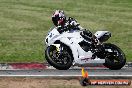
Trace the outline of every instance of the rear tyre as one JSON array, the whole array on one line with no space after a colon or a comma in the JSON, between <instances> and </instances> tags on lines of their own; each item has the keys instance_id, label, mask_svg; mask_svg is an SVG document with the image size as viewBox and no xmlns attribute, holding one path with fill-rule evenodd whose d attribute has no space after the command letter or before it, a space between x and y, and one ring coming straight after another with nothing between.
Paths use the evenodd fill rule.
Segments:
<instances>
[{"instance_id":1,"label":"rear tyre","mask_svg":"<svg viewBox=\"0 0 132 88\"><path fill-rule=\"evenodd\" d=\"M113 70L118 70L122 68L125 64L126 62L126 58L124 52L117 46L113 44L107 43L105 45L104 43L105 50L109 50L104 52L106 52L105 62L104 65L105 66L110 69Z\"/></svg>"},{"instance_id":2,"label":"rear tyre","mask_svg":"<svg viewBox=\"0 0 132 88\"><path fill-rule=\"evenodd\" d=\"M52 45L48 47L47 48L45 52L45 57L48 63L54 67L59 70L66 70L70 68L72 64L73 61L71 56L69 52L68 53L68 48L65 47L64 46L62 51L60 55L60 52L57 51L55 46Z\"/></svg>"}]
</instances>

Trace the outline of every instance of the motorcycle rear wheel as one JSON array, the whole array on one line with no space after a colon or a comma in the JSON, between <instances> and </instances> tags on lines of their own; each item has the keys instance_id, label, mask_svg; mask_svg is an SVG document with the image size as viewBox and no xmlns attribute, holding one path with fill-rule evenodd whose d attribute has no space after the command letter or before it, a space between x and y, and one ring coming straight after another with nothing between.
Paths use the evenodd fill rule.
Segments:
<instances>
[{"instance_id":1,"label":"motorcycle rear wheel","mask_svg":"<svg viewBox=\"0 0 132 88\"><path fill-rule=\"evenodd\" d=\"M122 68L125 64L126 62L126 58L124 52L117 46L113 44L109 43L105 43L104 45L105 49L110 49L113 51L111 52L107 52L106 54L104 66L105 66L110 69L113 70L118 70Z\"/></svg>"},{"instance_id":2,"label":"motorcycle rear wheel","mask_svg":"<svg viewBox=\"0 0 132 88\"><path fill-rule=\"evenodd\" d=\"M68 53L67 49L64 48L62 53L58 58L57 54L58 54L55 46L52 45L48 47L47 48L45 51L45 57L48 63L54 67L59 70L66 70L70 68L72 64L73 61L71 56L69 52Z\"/></svg>"}]
</instances>

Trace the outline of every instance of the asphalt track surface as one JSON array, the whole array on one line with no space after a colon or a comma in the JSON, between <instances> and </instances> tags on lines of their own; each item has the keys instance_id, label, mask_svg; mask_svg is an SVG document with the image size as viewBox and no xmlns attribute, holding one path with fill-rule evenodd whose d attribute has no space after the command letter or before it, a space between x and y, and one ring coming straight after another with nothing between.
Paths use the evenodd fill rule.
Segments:
<instances>
[{"instance_id":1,"label":"asphalt track surface","mask_svg":"<svg viewBox=\"0 0 132 88\"><path fill-rule=\"evenodd\" d=\"M34 77L39 78L37 77L42 78L76 78L81 76L81 67L73 66L68 70L58 70L47 64L39 63L14 63L8 64L2 63L4 64L0 64L0 77ZM132 63L128 63L120 70L110 70L107 68L103 66L94 66L84 67L85 71L88 71L89 77L93 78L97 77L95 78L132 78Z\"/></svg>"},{"instance_id":2,"label":"asphalt track surface","mask_svg":"<svg viewBox=\"0 0 132 88\"><path fill-rule=\"evenodd\" d=\"M49 77L54 78L74 78L81 77L81 69L73 69L65 70L49 69L41 69L37 70L37 69L35 70L0 70L0 77L27 77L46 78L46 77L49 78ZM121 70L117 70L101 69L85 69L85 71L88 71L89 77L93 78L95 77L99 78L97 77L102 78L103 76L103 78L107 77L105 78L132 78L132 68L122 68Z\"/></svg>"}]
</instances>

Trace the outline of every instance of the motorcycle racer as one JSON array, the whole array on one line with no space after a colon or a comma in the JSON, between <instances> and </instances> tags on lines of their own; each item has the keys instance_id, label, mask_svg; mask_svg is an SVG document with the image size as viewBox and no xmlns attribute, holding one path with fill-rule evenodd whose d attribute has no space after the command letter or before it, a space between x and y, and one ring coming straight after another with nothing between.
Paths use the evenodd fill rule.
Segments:
<instances>
[{"instance_id":1,"label":"motorcycle racer","mask_svg":"<svg viewBox=\"0 0 132 88\"><path fill-rule=\"evenodd\" d=\"M97 31L97 32L93 34L88 30L89 31L84 30L77 21L73 18L65 16L64 11L58 10L56 10L52 16L52 20L55 26L54 28L52 27L48 33L45 39L46 47L45 53L45 57L48 63L57 69L62 70L66 70L70 68L70 67L74 65L77 66L87 66L87 64L98 64L96 63L102 64L106 67L113 70L117 70L122 68L125 65L126 61L125 55L121 49L117 46L111 43L104 43L111 37L111 33L108 31ZM94 42L97 38L98 42Z\"/></svg>"},{"instance_id":2,"label":"motorcycle racer","mask_svg":"<svg viewBox=\"0 0 132 88\"><path fill-rule=\"evenodd\" d=\"M52 21L53 23L56 27L59 32L60 33L64 33L62 32L66 31L70 30L68 31L75 30L82 30L84 31L80 34L84 36L85 36L86 39L89 39L93 42L95 42L95 39L93 39L93 35L90 31L85 29L80 26L80 25L74 18L70 17L66 17L64 11L60 10L56 10L53 14L52 17Z\"/></svg>"}]
</instances>

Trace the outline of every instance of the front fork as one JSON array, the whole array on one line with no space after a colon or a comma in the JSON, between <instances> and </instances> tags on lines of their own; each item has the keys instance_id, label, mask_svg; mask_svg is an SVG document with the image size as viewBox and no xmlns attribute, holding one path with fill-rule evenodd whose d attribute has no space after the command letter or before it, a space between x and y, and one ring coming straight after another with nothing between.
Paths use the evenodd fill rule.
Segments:
<instances>
[{"instance_id":1,"label":"front fork","mask_svg":"<svg viewBox=\"0 0 132 88\"><path fill-rule=\"evenodd\" d=\"M57 52L61 55L63 51L63 48L61 44L51 44L56 47Z\"/></svg>"},{"instance_id":2,"label":"front fork","mask_svg":"<svg viewBox=\"0 0 132 88\"><path fill-rule=\"evenodd\" d=\"M51 45L55 46L57 51L60 52L60 44L53 44Z\"/></svg>"}]
</instances>

